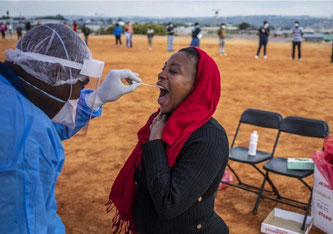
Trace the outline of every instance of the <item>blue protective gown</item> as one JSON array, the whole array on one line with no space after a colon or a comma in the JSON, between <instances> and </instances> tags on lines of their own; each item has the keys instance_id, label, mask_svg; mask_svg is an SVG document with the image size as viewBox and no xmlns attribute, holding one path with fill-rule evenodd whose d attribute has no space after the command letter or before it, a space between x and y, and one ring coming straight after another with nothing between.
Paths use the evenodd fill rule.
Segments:
<instances>
[{"instance_id":1,"label":"blue protective gown","mask_svg":"<svg viewBox=\"0 0 333 234\"><path fill-rule=\"evenodd\" d=\"M64 150L61 140L69 138L73 135L87 123L90 113L90 109L85 105L84 96L92 90L82 90L77 109L76 116L76 128L72 130L60 124L54 124L46 114L32 103L23 95L11 84L12 80L17 80L17 76L9 67L4 64L0 63L0 233L13 234L22 234L65 233L65 227L57 213L57 203L55 197L55 189L56 181L61 171L65 159ZM93 113L93 117L101 116L101 108Z\"/></svg>"}]
</instances>

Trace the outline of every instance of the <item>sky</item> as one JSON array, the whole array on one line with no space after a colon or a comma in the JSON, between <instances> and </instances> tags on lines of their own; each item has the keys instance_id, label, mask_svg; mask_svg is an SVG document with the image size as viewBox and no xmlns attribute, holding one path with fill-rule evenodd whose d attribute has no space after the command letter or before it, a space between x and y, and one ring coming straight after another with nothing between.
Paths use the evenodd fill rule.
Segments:
<instances>
[{"instance_id":1,"label":"sky","mask_svg":"<svg viewBox=\"0 0 333 234\"><path fill-rule=\"evenodd\" d=\"M297 0L289 1L280 0L270 1L252 1L248 0L242 1L236 0L222 1L172 0L148 0L144 1L140 0L127 0L117 1L113 0L95 1L62 1L64 0L52 1L47 0L41 1L36 1L16 0L6 1L0 0L0 14L5 15L8 9L11 16L40 16L61 14L62 15L79 15L113 17L136 16L159 17L201 17L214 16L214 10L219 10L218 16L255 15L306 15L320 17L333 17L333 0L319 1L320 0L304 1Z\"/></svg>"}]
</instances>

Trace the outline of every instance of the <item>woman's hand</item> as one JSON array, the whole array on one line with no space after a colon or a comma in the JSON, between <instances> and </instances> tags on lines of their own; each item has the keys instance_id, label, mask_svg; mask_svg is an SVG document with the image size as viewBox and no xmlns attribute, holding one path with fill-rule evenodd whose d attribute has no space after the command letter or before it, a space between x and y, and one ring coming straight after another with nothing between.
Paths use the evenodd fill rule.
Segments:
<instances>
[{"instance_id":1,"label":"woman's hand","mask_svg":"<svg viewBox=\"0 0 333 234\"><path fill-rule=\"evenodd\" d=\"M167 118L165 114L164 113L163 115L161 111L155 118L150 126L150 132L149 141L155 140L162 139L163 130L167 120Z\"/></svg>"}]
</instances>

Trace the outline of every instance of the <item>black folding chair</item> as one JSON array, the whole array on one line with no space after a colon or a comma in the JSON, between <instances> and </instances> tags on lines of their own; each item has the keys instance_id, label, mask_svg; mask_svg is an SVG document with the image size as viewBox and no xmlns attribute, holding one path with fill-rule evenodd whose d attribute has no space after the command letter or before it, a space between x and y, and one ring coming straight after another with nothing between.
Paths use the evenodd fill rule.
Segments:
<instances>
[{"instance_id":1,"label":"black folding chair","mask_svg":"<svg viewBox=\"0 0 333 234\"><path fill-rule=\"evenodd\" d=\"M294 170L288 169L287 158L279 157L275 157L263 165L263 167L266 171L265 176L253 210L253 214L256 214L262 197L297 208L301 209L305 211L305 216L302 224L301 229L304 230L307 218L311 204L312 196L312 190L311 186L306 183L303 179L313 174L313 170ZM284 176L295 178L302 182L311 192L310 197L307 203L302 202L281 196L277 191L277 199L263 195L263 193L266 181L270 181L269 176L269 172L277 174ZM299 117L289 116L281 121L279 129L279 133L282 132L308 137L321 138L326 138L329 134L329 127L327 123L323 121L319 120L303 118Z\"/></svg>"},{"instance_id":2,"label":"black folding chair","mask_svg":"<svg viewBox=\"0 0 333 234\"><path fill-rule=\"evenodd\" d=\"M262 128L278 129L282 117L280 114L272 112L259 110L255 109L246 109L242 114L240 118L239 123L234 136L229 153L229 160L235 161L240 163L244 163L253 166L264 178L264 172L257 167L256 164L269 160L273 157L277 142L279 137L279 132L274 140L275 142L271 153L258 150L257 151L255 156L249 156L247 147L238 146L234 146L240 127L242 123L261 127ZM227 182L221 181L221 182L229 185L234 187L258 194L260 189L260 187L253 186L242 182L237 174L228 162L227 166L235 176L238 181L238 184L232 184ZM272 191L264 190L270 192L274 192L277 196L277 191L273 183L272 183L269 178L267 180L270 184L272 188Z\"/></svg>"}]
</instances>

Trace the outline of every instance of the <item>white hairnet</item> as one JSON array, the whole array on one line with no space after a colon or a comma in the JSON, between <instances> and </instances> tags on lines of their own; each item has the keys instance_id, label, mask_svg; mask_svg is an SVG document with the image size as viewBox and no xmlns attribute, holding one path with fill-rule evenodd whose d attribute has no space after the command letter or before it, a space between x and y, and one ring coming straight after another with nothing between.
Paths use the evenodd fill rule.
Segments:
<instances>
[{"instance_id":1,"label":"white hairnet","mask_svg":"<svg viewBox=\"0 0 333 234\"><path fill-rule=\"evenodd\" d=\"M38 79L50 85L55 86L66 84L73 84L80 80L85 80L88 76L81 75L80 70L66 67L58 63L52 63L35 60L21 52L31 52L56 57L80 63L83 63L83 59L91 59L92 55L89 49L83 41L73 30L66 26L61 24L46 24L35 27L27 32L21 40L16 45L17 50L5 50L6 57L6 61L14 63L21 67L24 71Z\"/></svg>"}]
</instances>

